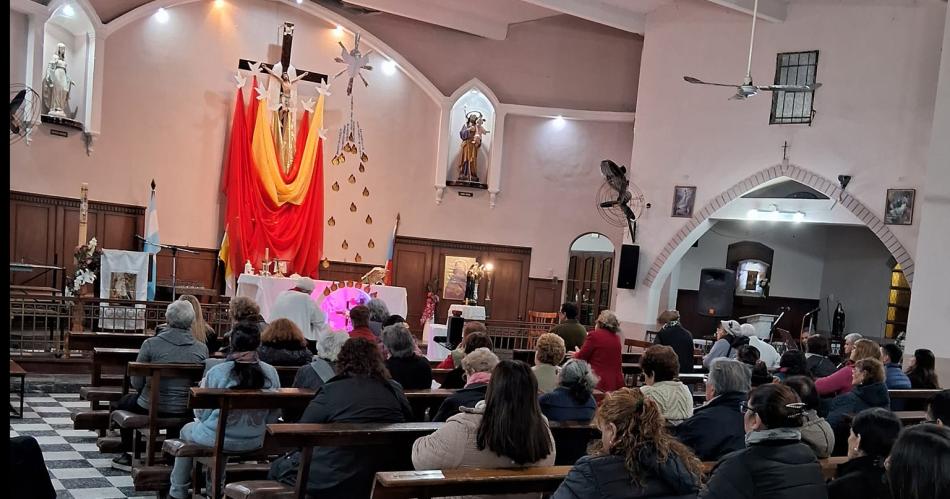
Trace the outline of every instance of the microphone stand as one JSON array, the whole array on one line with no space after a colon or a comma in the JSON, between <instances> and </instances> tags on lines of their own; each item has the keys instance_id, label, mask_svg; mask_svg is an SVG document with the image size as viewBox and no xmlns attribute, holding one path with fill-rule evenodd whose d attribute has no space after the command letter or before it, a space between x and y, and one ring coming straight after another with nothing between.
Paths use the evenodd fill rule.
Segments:
<instances>
[{"instance_id":1,"label":"microphone stand","mask_svg":"<svg viewBox=\"0 0 950 499\"><path fill-rule=\"evenodd\" d=\"M195 254L199 254L199 252L182 247L171 245L148 243L152 245L161 248L172 250L172 260L173 265L172 272L172 301L177 300L177 281L176 277L177 259L177 253L180 251L184 253ZM147 243L145 238L136 234L135 237L142 241Z\"/></svg>"},{"instance_id":2,"label":"microphone stand","mask_svg":"<svg viewBox=\"0 0 950 499\"><path fill-rule=\"evenodd\" d=\"M774 332L778 324L781 320L786 312L788 311L788 307L780 307L779 312L779 316L774 320L772 325L770 329L769 342L773 341Z\"/></svg>"}]
</instances>

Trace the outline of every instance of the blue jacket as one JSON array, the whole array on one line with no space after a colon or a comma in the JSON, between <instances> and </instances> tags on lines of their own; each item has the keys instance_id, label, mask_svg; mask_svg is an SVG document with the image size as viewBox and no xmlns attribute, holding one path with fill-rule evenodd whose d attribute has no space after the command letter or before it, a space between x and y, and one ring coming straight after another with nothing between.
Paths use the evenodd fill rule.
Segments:
<instances>
[{"instance_id":1,"label":"blue jacket","mask_svg":"<svg viewBox=\"0 0 950 499\"><path fill-rule=\"evenodd\" d=\"M747 394L743 392L728 392L714 398L701 407L695 409L693 416L674 427L673 432L680 441L692 449L702 461L714 461L728 453L745 448L745 440L744 416L740 411L740 403L747 401Z\"/></svg>"},{"instance_id":2,"label":"blue jacket","mask_svg":"<svg viewBox=\"0 0 950 499\"><path fill-rule=\"evenodd\" d=\"M850 430L850 417L868 408L879 407L890 410L890 401L886 385L880 382L856 386L849 392L838 396L830 401L828 415L826 419L833 429L835 437L835 448L832 455L841 455L847 451L847 442Z\"/></svg>"},{"instance_id":3,"label":"blue jacket","mask_svg":"<svg viewBox=\"0 0 950 499\"><path fill-rule=\"evenodd\" d=\"M263 442L267 423L275 422L280 411L256 410L237 410L229 412L225 436L224 449L231 451L245 451L260 448ZM206 446L214 446L219 414L219 409L195 409L196 423L192 429L191 441ZM234 361L224 361L207 370L199 386L207 388L232 388L237 382L231 375ZM280 388L280 382L276 369L264 362L259 363L265 375L264 390L272 390Z\"/></svg>"},{"instance_id":4,"label":"blue jacket","mask_svg":"<svg viewBox=\"0 0 950 499\"><path fill-rule=\"evenodd\" d=\"M886 375L885 383L888 389L911 389L912 387L910 380L906 374L902 370L899 364L890 363L885 365Z\"/></svg>"},{"instance_id":5,"label":"blue jacket","mask_svg":"<svg viewBox=\"0 0 950 499\"><path fill-rule=\"evenodd\" d=\"M596 404L593 396L589 396L587 401L582 404L578 404L570 395L569 390L564 387L560 386L551 392L544 394L539 397L539 402L542 413L551 421L590 421L593 417L596 408Z\"/></svg>"}]
</instances>

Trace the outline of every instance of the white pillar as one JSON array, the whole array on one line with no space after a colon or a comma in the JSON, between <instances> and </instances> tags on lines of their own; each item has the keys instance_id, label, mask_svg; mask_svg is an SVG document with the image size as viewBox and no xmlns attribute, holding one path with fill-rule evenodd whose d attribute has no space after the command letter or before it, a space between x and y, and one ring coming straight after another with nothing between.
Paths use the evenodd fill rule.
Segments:
<instances>
[{"instance_id":1,"label":"white pillar","mask_svg":"<svg viewBox=\"0 0 950 499\"><path fill-rule=\"evenodd\" d=\"M909 317L906 346L909 353L918 348L927 348L932 350L938 359L937 368L944 387L950 386L950 336L947 332L947 322L950 315L950 296L947 292L947 286L950 281L950 263L947 258L950 241L950 165L950 106L950 7L947 12L935 104L929 156L926 174L917 204L920 215L920 223Z\"/></svg>"}]
</instances>

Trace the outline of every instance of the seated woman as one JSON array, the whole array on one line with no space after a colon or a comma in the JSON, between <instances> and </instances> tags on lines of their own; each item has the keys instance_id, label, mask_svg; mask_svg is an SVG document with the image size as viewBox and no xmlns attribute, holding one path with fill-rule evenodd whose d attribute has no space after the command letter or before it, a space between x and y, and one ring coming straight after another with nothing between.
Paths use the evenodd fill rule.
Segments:
<instances>
[{"instance_id":1,"label":"seated woman","mask_svg":"<svg viewBox=\"0 0 950 499\"><path fill-rule=\"evenodd\" d=\"M460 368L462 358L476 348L480 348L486 345L476 346L467 351L469 338L473 333L484 333L486 339L488 331L484 323L477 321L466 321L463 326L462 339L458 346L441 362L437 365L436 369L453 369Z\"/></svg>"},{"instance_id":2,"label":"seated woman","mask_svg":"<svg viewBox=\"0 0 950 499\"><path fill-rule=\"evenodd\" d=\"M498 357L490 350L486 348L477 348L461 360L466 380L464 388L458 390L443 401L435 416L431 418L433 422L443 422L460 411L460 407L474 408L476 403L484 399L487 391L487 387L493 370L499 361ZM533 394L533 398L537 398L537 394Z\"/></svg>"},{"instance_id":3,"label":"seated woman","mask_svg":"<svg viewBox=\"0 0 950 499\"><path fill-rule=\"evenodd\" d=\"M464 346L462 350L463 356L459 358L457 364L453 362L454 367L446 376L441 384L441 388L450 389L458 389L462 388L466 385L465 372L462 366L462 358L479 348L485 348L489 350L493 350L493 344L491 338L484 332L476 331L471 333L463 339Z\"/></svg>"},{"instance_id":4,"label":"seated woman","mask_svg":"<svg viewBox=\"0 0 950 499\"><path fill-rule=\"evenodd\" d=\"M551 499L639 498L644 497L695 498L701 484L702 464L690 450L667 432L658 404L646 397L636 388L623 388L605 396L594 418L594 424L602 434L602 438L592 446L590 455L579 458Z\"/></svg>"},{"instance_id":5,"label":"seated woman","mask_svg":"<svg viewBox=\"0 0 950 499\"><path fill-rule=\"evenodd\" d=\"M656 402L662 415L668 424L677 425L693 415L693 398L690 389L683 383L675 379L679 370L679 361L677 355L671 347L655 345L646 349L641 360L641 366L645 379L645 385L640 390L645 397Z\"/></svg>"},{"instance_id":6,"label":"seated woman","mask_svg":"<svg viewBox=\"0 0 950 499\"><path fill-rule=\"evenodd\" d=\"M573 359L567 362L560 370L558 387L549 393L544 394L539 397L539 403L543 414L551 421L590 421L596 409L596 405L593 393L597 383L597 378L590 367L585 361Z\"/></svg>"},{"instance_id":7,"label":"seated woman","mask_svg":"<svg viewBox=\"0 0 950 499\"><path fill-rule=\"evenodd\" d=\"M741 331L741 326L736 320L720 321L716 334L716 341L704 357L702 363L706 369L710 369L711 363L718 358L736 358L737 350L740 346L748 344L748 338L743 335Z\"/></svg>"},{"instance_id":8,"label":"seated woman","mask_svg":"<svg viewBox=\"0 0 950 499\"><path fill-rule=\"evenodd\" d=\"M611 311L602 310L595 324L595 329L590 332L581 349L573 354L573 358L584 360L589 363L600 380L597 387L601 391L608 392L624 387L624 378L622 370L622 334L617 316Z\"/></svg>"},{"instance_id":9,"label":"seated woman","mask_svg":"<svg viewBox=\"0 0 950 499\"><path fill-rule=\"evenodd\" d=\"M256 326L249 324L238 324L230 331L230 352L225 361L209 369L199 385L206 388L249 389L263 389L268 390L280 388L279 378L276 370L270 365L259 360L260 332ZM224 450L232 452L250 451L262 446L267 422L276 420L276 413L264 410L233 411L229 414L225 434ZM215 445L219 413L217 409L195 409L196 420L187 424L181 429L180 439L210 447ZM176 457L172 471L169 496L178 499L188 498L192 472L193 459L189 457Z\"/></svg>"},{"instance_id":10,"label":"seated woman","mask_svg":"<svg viewBox=\"0 0 950 499\"><path fill-rule=\"evenodd\" d=\"M855 341L849 357L850 362L847 362L833 374L816 380L816 386L820 396L826 397L839 395L850 392L853 386L852 379L854 366L859 360L866 359L875 359L880 361L880 350L878 344L871 340L861 338Z\"/></svg>"},{"instance_id":11,"label":"seated woman","mask_svg":"<svg viewBox=\"0 0 950 499\"><path fill-rule=\"evenodd\" d=\"M919 424L904 430L895 443L886 464L887 478L892 499L944 499L950 487L950 431L947 427L930 424Z\"/></svg>"},{"instance_id":12,"label":"seated woman","mask_svg":"<svg viewBox=\"0 0 950 499\"><path fill-rule=\"evenodd\" d=\"M796 376L810 376L807 366L806 358L803 352L790 350L782 353L779 363L779 368L775 375L778 380L782 381L789 377Z\"/></svg>"},{"instance_id":13,"label":"seated woman","mask_svg":"<svg viewBox=\"0 0 950 499\"><path fill-rule=\"evenodd\" d=\"M794 390L805 405L801 430L802 441L811 447L819 459L829 458L835 447L835 436L830 424L823 418L818 415L817 411L821 402L812 379L806 376L791 376L785 380L784 384Z\"/></svg>"},{"instance_id":14,"label":"seated woman","mask_svg":"<svg viewBox=\"0 0 950 499\"><path fill-rule=\"evenodd\" d=\"M208 358L209 353L206 345L195 338L190 329L195 318L193 306L188 301L178 300L168 304L165 315L167 325L158 335L144 340L135 362L146 363L179 363L200 364ZM188 398L192 382L186 379L163 379L160 384L160 398L158 406L160 417L180 417L188 412ZM138 393L130 393L111 403L111 410L122 410L140 414L148 414L150 406L150 379L142 377L130 377L130 385L136 389ZM132 464L132 455L125 453L113 459L111 467L130 472ZM122 429L120 432L123 450L131 450L133 434L132 429Z\"/></svg>"},{"instance_id":15,"label":"seated woman","mask_svg":"<svg viewBox=\"0 0 950 499\"><path fill-rule=\"evenodd\" d=\"M695 409L693 416L674 428L674 432L679 440L692 449L702 461L714 461L726 454L743 448L745 432L744 425L744 416L740 409L740 404L747 400L747 394L750 388L750 374L748 365L732 359L723 359L714 363L709 373L705 386L706 404Z\"/></svg>"},{"instance_id":16,"label":"seated woman","mask_svg":"<svg viewBox=\"0 0 950 499\"><path fill-rule=\"evenodd\" d=\"M811 335L806 341L806 364L812 377L817 378L828 376L834 373L836 369L835 364L828 358L829 352L829 347L827 338L819 335Z\"/></svg>"},{"instance_id":17,"label":"seated woman","mask_svg":"<svg viewBox=\"0 0 950 499\"><path fill-rule=\"evenodd\" d=\"M535 356L535 365L532 369L538 382L540 393L548 393L554 390L558 384L558 379L559 365L563 362L566 351L564 340L558 335L551 333L546 333L538 337Z\"/></svg>"},{"instance_id":18,"label":"seated woman","mask_svg":"<svg viewBox=\"0 0 950 499\"><path fill-rule=\"evenodd\" d=\"M765 363L760 360L760 351L751 345L741 345L737 350L736 360L737 360L749 366L751 370L751 376L750 380L752 388L773 382L774 378L769 372Z\"/></svg>"},{"instance_id":19,"label":"seated woman","mask_svg":"<svg viewBox=\"0 0 950 499\"><path fill-rule=\"evenodd\" d=\"M209 353L218 351L221 346L215 331L204 319L200 303L196 297L192 295L186 294L181 296L177 299L186 301L192 305L195 313L195 319L192 323L191 328L192 335L199 341L203 343L207 346Z\"/></svg>"},{"instance_id":20,"label":"seated woman","mask_svg":"<svg viewBox=\"0 0 950 499\"><path fill-rule=\"evenodd\" d=\"M308 348L307 340L300 329L289 319L282 318L275 320L265 328L261 335L261 345L259 349L259 354L262 361L272 365L289 366L300 366L310 363L314 356Z\"/></svg>"},{"instance_id":21,"label":"seated woman","mask_svg":"<svg viewBox=\"0 0 950 499\"><path fill-rule=\"evenodd\" d=\"M852 421L847 451L848 461L838 465L835 479L828 484L829 499L890 499L885 473L885 461L902 428L901 420L891 411L881 408L873 408L858 413Z\"/></svg>"},{"instance_id":22,"label":"seated woman","mask_svg":"<svg viewBox=\"0 0 950 499\"><path fill-rule=\"evenodd\" d=\"M382 340L390 355L386 362L386 366L394 380L400 384L404 390L419 389L430 389L432 385L432 370L428 360L424 357L416 354L414 338L408 328L401 323L388 326L382 331Z\"/></svg>"},{"instance_id":23,"label":"seated woman","mask_svg":"<svg viewBox=\"0 0 950 499\"><path fill-rule=\"evenodd\" d=\"M758 387L750 392L747 402L743 403L746 447L723 457L712 470L706 489L700 494L701 498L741 499L746 498L791 499L826 499L827 492L820 465L813 451L802 442L799 430L804 406L794 391L785 385L772 383Z\"/></svg>"},{"instance_id":24,"label":"seated woman","mask_svg":"<svg viewBox=\"0 0 950 499\"><path fill-rule=\"evenodd\" d=\"M930 349L916 349L914 354L908 361L908 366L906 372L907 376L910 380L913 389L940 389L939 381L935 369L935 355Z\"/></svg>"},{"instance_id":25,"label":"seated woman","mask_svg":"<svg viewBox=\"0 0 950 499\"><path fill-rule=\"evenodd\" d=\"M500 468L550 466L555 462L555 444L546 420L541 413L537 396L537 383L528 365L522 362L506 360L498 363L492 373L485 399L472 408L463 408L462 412L449 418L443 426L431 434L417 439L412 446L412 462L415 470L433 470L463 468ZM468 361L470 354L462 362Z\"/></svg>"},{"instance_id":26,"label":"seated woman","mask_svg":"<svg viewBox=\"0 0 950 499\"><path fill-rule=\"evenodd\" d=\"M232 329L239 324L248 324L256 326L259 330L263 330L263 319L261 316L259 305L251 298L242 296L236 296L231 299L228 305L228 313ZM230 337L231 329L224 336L221 347L219 351L227 353L230 347Z\"/></svg>"},{"instance_id":27,"label":"seated woman","mask_svg":"<svg viewBox=\"0 0 950 499\"><path fill-rule=\"evenodd\" d=\"M385 302L378 298L372 298L364 304L370 311L369 327L376 336L381 336L384 322L388 321L390 314L387 306Z\"/></svg>"},{"instance_id":28,"label":"seated woman","mask_svg":"<svg viewBox=\"0 0 950 499\"><path fill-rule=\"evenodd\" d=\"M336 364L339 353L343 345L349 338L348 333L341 332L331 332L322 337L317 344L318 354L310 363L299 368L294 378L293 388L301 388L315 391L322 386L336 375ZM303 409L283 409L283 422L292 423L297 422L303 413Z\"/></svg>"},{"instance_id":29,"label":"seated woman","mask_svg":"<svg viewBox=\"0 0 950 499\"><path fill-rule=\"evenodd\" d=\"M327 382L320 388L300 419L299 423L398 423L408 421L412 416L410 405L399 385L391 380L376 342L363 338L351 338L344 343L337 360L338 375ZM369 497L375 473L393 466L393 457L388 452L369 452L363 447L314 447L306 494L325 499L348 499ZM296 482L299 460L293 455L274 461L268 478L292 485Z\"/></svg>"},{"instance_id":30,"label":"seated woman","mask_svg":"<svg viewBox=\"0 0 950 499\"><path fill-rule=\"evenodd\" d=\"M835 433L836 441L836 450L835 455L841 455L845 453L845 445L848 434L848 418L859 412L872 407L881 407L889 410L890 401L886 385L883 364L877 359L863 359L857 361L853 367L853 387L851 391L834 398L829 405L829 412L827 418Z\"/></svg>"}]
</instances>

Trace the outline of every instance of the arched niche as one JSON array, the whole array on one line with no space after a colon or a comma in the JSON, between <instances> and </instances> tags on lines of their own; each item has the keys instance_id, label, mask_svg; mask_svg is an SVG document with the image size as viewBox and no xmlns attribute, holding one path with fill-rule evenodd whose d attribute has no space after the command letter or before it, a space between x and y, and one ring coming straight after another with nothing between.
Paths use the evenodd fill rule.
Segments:
<instances>
[{"instance_id":1,"label":"arched niche","mask_svg":"<svg viewBox=\"0 0 950 499\"><path fill-rule=\"evenodd\" d=\"M92 120L96 50L96 28L95 22L81 2L58 1L51 4L50 14L43 27L43 43L41 75L41 85L37 90L42 97L42 122L56 126L68 126L85 132ZM51 94L47 81L50 74L50 64L57 55L59 43L65 47L66 76L72 81L67 105L61 113L51 112L50 105Z\"/></svg>"},{"instance_id":2,"label":"arched niche","mask_svg":"<svg viewBox=\"0 0 950 499\"><path fill-rule=\"evenodd\" d=\"M569 249L568 266L565 283L565 301L575 302L581 311L578 318L584 325L592 325L601 311L610 308L613 284L613 270L615 259L615 247L608 237L600 233L593 232L582 234L574 239Z\"/></svg>"}]
</instances>

